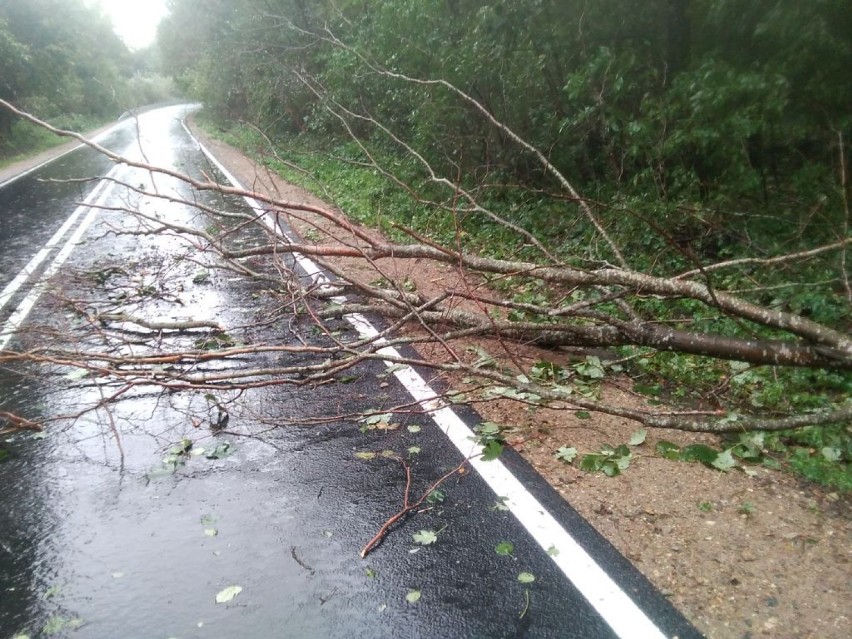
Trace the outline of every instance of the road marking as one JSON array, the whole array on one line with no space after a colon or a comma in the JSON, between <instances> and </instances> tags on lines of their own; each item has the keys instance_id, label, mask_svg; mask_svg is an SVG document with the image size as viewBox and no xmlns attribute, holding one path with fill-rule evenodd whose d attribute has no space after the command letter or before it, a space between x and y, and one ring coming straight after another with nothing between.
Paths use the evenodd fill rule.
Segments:
<instances>
[{"instance_id":1,"label":"road marking","mask_svg":"<svg viewBox=\"0 0 852 639\"><path fill-rule=\"evenodd\" d=\"M15 279L13 283L23 276L34 260L45 253L36 265L40 264L55 245L85 209L88 213L53 259L37 282L0 329L0 351L4 350L45 290L50 279L56 275L99 212L98 207L102 206L111 194L116 183L105 178L94 189L83 205L79 206L48 243L49 248L42 249ZM113 176L119 172L119 166L108 172L107 177ZM18 283L17 288L31 275L31 271ZM9 299L14 293L16 289L8 293ZM3 296L7 294L4 288ZM9 300L5 299L4 304Z\"/></svg>"},{"instance_id":2,"label":"road marking","mask_svg":"<svg viewBox=\"0 0 852 639\"><path fill-rule=\"evenodd\" d=\"M410 366L399 369L391 362L385 362L388 367L394 366L395 376L465 457L475 456L470 462L497 496L506 497L505 504L545 552L553 546L559 550L558 554L550 556L553 561L615 633L620 639L665 639L665 635L656 625L590 555L523 485L511 472L500 459L485 462L478 456L484 449L475 443L476 435L453 410L445 404L423 378ZM294 258L317 285L330 284L330 280L313 260L295 253ZM183 127L203 152L233 186L247 190L191 132L184 122ZM375 338L380 333L368 320L359 314L345 316L362 338ZM260 203L249 197L243 198L259 215L265 210ZM401 358L397 350L386 346L377 352L390 357ZM263 215L268 224L291 240L267 215Z\"/></svg>"},{"instance_id":3,"label":"road marking","mask_svg":"<svg viewBox=\"0 0 852 639\"><path fill-rule=\"evenodd\" d=\"M14 295L35 272L41 264L49 255L55 247L92 201L99 195L99 191L109 182L102 180L66 220L38 253L34 256L11 282L0 293L0 311L6 306Z\"/></svg>"}]
</instances>

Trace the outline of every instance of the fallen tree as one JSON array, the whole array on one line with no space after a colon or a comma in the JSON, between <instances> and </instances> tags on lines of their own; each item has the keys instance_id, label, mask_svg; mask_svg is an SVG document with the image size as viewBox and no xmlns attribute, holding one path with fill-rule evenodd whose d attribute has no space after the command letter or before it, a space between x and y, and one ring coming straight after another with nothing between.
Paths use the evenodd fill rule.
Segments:
<instances>
[{"instance_id":1,"label":"fallen tree","mask_svg":"<svg viewBox=\"0 0 852 639\"><path fill-rule=\"evenodd\" d=\"M155 386L172 391L187 389L232 391L266 385L326 383L364 360L377 359L402 365L421 363L409 357L387 355L387 346L433 345L441 355L424 363L444 375L476 377L484 389L498 387L502 398L572 410L598 411L632 419L649 426L713 432L786 429L848 421L852 415L849 399L827 395L821 408L784 414L776 406L764 412L736 405L707 407L700 404L665 410L614 405L589 392L581 375L556 365L532 371L512 354L516 344L605 348L632 347L633 352L614 356L629 361L656 351L684 353L713 361L721 359L776 369L793 367L848 372L852 369L852 341L842 326L829 326L798 314L769 307L723 288L714 274L743 266L768 268L846 251L850 238L795 253L711 263L665 277L631 269L614 239L605 233L602 222L543 155L532 150L546 171L555 173L571 197L565 208L577 206L600 230L618 265L581 258L573 262L561 261L528 232L478 204L477 198L462 186L429 170L432 180L453 192L449 202L434 202L436 214L482 213L537 245L541 261L488 258L469 252L461 239L454 245L443 245L410 228L398 227L409 242L391 241L356 224L335 208L276 199L270 195L192 178L177 171L118 156L75 133L58 130L3 101L2 107L59 135L77 138L116 162L180 180L197 190L251 198L259 208L246 211L206 211L229 222L229 230L219 233L169 222L127 207L122 212L139 220L138 234L174 234L199 253L215 256L216 264L250 282L261 282L287 294L290 311L315 323L324 335L332 334L326 323L351 314L375 313L389 322L378 336L333 339L331 345L280 347L222 345L215 350L176 348L166 352L116 355L116 348L73 350L42 348L0 352L0 363L25 361L82 368L123 388L135 385ZM88 321L120 335L130 324L152 332L215 329L205 322L158 324L114 308L86 314ZM452 270L458 283L424 294L394 276L405 262L440 264ZM282 349L313 356L312 362L276 367L233 366L213 371L197 369L199 362L237 360ZM336 277L332 285L300 287L298 269L288 256L310 256ZM552 292L544 302L521 302L489 285L499 278L511 278L514 288L535 281ZM492 339L504 354L500 364L466 356L465 343L473 337ZM284 215L311 227L329 241L307 242L281 232L277 220ZM683 314L684 300L697 305L714 321L696 322ZM330 101L325 106L344 123L366 119ZM419 155L379 123L366 118L417 159ZM353 275L337 258L359 261L361 271ZM391 174L362 146L371 166L392 178ZM258 239L249 246L235 240L249 231ZM465 101L476 101L450 85L441 84ZM262 257L271 268L257 269L253 263ZM730 324L721 321L734 321L740 334L730 334ZM185 199L183 205L200 206L195 200ZM140 192L136 185L124 184L125 189ZM508 127L487 116L510 135ZM420 202L426 199L410 189Z\"/></svg>"}]
</instances>

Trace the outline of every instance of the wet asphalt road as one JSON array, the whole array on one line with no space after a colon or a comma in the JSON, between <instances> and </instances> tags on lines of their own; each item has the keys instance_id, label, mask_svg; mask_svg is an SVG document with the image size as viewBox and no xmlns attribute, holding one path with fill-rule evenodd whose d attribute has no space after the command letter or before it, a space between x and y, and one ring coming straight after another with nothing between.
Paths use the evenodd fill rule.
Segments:
<instances>
[{"instance_id":1,"label":"wet asphalt road","mask_svg":"<svg viewBox=\"0 0 852 639\"><path fill-rule=\"evenodd\" d=\"M17 434L4 444L0 471L0 639L19 634L89 638L326 637L696 637L700 635L620 556L510 450L493 463L518 478L530 502L512 497L513 512L503 509L504 498L476 470L453 476L443 487L445 496L399 526L363 561L358 551L401 506L405 484L404 467L381 451L410 460L413 495L419 495L436 479L459 465L465 458L430 417L416 414L392 418L396 429L365 431L353 417L312 425L289 423L383 409L411 402L409 393L382 363L374 362L352 371L345 384L306 386L281 385L249 391L236 398L223 391L216 401L228 402L230 421L224 434L210 430L211 399L200 392L165 393L145 386L132 389L107 411L90 411L72 423L58 422L42 435ZM90 224L53 279L6 348L15 349L48 339L86 342L85 327L60 311L55 293L58 280L80 297L87 295L85 274L120 267L113 290L144 290L168 280L169 290L137 300L117 296L133 313L168 319L209 319L225 325L241 341L324 343L308 322L286 317L265 329L252 328L264 295L214 271L202 279L189 246L171 237L105 236L105 229L132 229L136 223L120 212L82 210L78 218ZM195 210L93 182L46 184L42 179L100 177L115 168L117 177L131 184L199 199L217 208L246 207L245 202L190 193L184 185L119 166L84 148L0 189L0 291L6 288L92 190L104 206L136 208L202 229L216 222ZM57 366L12 365L0 369L0 409L46 419L88 407L113 391ZM106 147L132 157L142 149L149 161L196 174L216 172L180 123L185 109L171 106L140 117L141 146L132 120L101 140ZM569 547L545 546L519 522L529 503L568 528L578 547L590 555L635 604L607 595L588 605L589 566L556 560L577 556ZM0 316L0 339L38 277L7 294ZM189 440L193 448L173 466L163 461L173 447ZM419 547L411 536L421 530L439 531L437 543ZM154 352L161 337L139 332L138 349ZM38 268L49 268L74 230L73 225ZM215 596L229 585L243 588L230 602L216 603ZM476 414L463 408L455 412L467 424L477 423ZM357 327L340 320L339 332L352 338ZM503 541L514 544L510 556L494 551ZM535 575L533 583L520 583L519 573ZM253 363L281 363L270 354ZM199 337L170 337L172 345ZM415 590L421 595L415 604L405 598Z\"/></svg>"}]
</instances>

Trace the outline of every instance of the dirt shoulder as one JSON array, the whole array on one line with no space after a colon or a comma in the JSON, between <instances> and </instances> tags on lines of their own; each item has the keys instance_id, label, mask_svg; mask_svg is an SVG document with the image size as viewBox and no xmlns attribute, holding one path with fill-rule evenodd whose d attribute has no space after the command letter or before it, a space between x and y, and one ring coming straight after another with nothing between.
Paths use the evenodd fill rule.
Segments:
<instances>
[{"instance_id":1,"label":"dirt shoulder","mask_svg":"<svg viewBox=\"0 0 852 639\"><path fill-rule=\"evenodd\" d=\"M798 638L844 639L849 636L852 581L852 499L780 472L758 467L754 476L738 471L723 473L701 465L665 460L653 452L656 442L663 438L682 446L697 442L715 443L714 437L659 430L649 433L646 443L636 448L631 466L618 477L586 473L553 458L560 446L572 446L583 452L595 452L604 444L624 444L638 425L623 419L599 414L583 420L572 412L528 408L505 400L476 405L485 419L514 426L514 445L556 490L624 554L708 637L739 639L758 636ZM285 201L323 204L310 193L283 180L238 151L192 126L192 130L245 186ZM390 262L385 268L389 277L409 277L424 294L455 276L452 270L417 264L403 266ZM322 219L291 213L291 223L307 241L353 241L339 236ZM638 405L646 400L614 385L603 391ZM518 354L531 364L545 356L536 348L523 348ZM355 260L332 260L337 269L363 269ZM375 278L375 271L364 269L365 277Z\"/></svg>"}]
</instances>

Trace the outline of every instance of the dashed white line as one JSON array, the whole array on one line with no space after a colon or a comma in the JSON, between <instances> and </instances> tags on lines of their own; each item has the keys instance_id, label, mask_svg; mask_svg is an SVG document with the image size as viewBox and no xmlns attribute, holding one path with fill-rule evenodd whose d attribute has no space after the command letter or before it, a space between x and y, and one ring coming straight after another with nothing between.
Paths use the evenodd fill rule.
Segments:
<instances>
[{"instance_id":1,"label":"dashed white line","mask_svg":"<svg viewBox=\"0 0 852 639\"><path fill-rule=\"evenodd\" d=\"M41 264L50 254L52 250L60 241L81 215L89 207L89 202L93 201L106 186L108 182L103 179L87 197L82 205L78 206L43 247L33 257L11 282L0 293L0 311L6 306L15 294L36 271Z\"/></svg>"}]
</instances>

